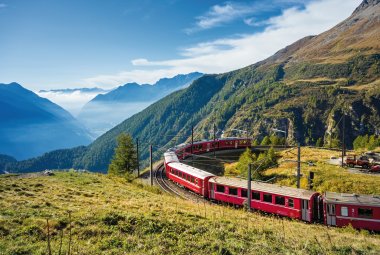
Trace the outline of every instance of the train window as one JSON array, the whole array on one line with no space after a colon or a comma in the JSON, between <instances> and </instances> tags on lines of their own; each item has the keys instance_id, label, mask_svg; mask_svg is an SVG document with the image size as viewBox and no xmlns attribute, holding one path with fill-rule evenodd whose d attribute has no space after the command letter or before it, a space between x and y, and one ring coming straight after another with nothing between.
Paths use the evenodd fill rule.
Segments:
<instances>
[{"instance_id":1,"label":"train window","mask_svg":"<svg viewBox=\"0 0 380 255\"><path fill-rule=\"evenodd\" d=\"M236 195L234 196L238 195L238 191L237 188L231 188L230 186L229 190L229 194L232 195Z\"/></svg>"},{"instance_id":2,"label":"train window","mask_svg":"<svg viewBox=\"0 0 380 255\"><path fill-rule=\"evenodd\" d=\"M358 211L358 215L359 217L368 218L372 218L373 216L373 210L368 208L359 208Z\"/></svg>"},{"instance_id":3,"label":"train window","mask_svg":"<svg viewBox=\"0 0 380 255\"><path fill-rule=\"evenodd\" d=\"M194 177L191 177L191 182L194 183L195 183Z\"/></svg>"},{"instance_id":4,"label":"train window","mask_svg":"<svg viewBox=\"0 0 380 255\"><path fill-rule=\"evenodd\" d=\"M191 176L187 175L187 180L190 181L191 180Z\"/></svg>"},{"instance_id":5,"label":"train window","mask_svg":"<svg viewBox=\"0 0 380 255\"><path fill-rule=\"evenodd\" d=\"M272 203L272 195L270 194L264 194L263 197L263 201L266 202Z\"/></svg>"},{"instance_id":6,"label":"train window","mask_svg":"<svg viewBox=\"0 0 380 255\"><path fill-rule=\"evenodd\" d=\"M285 197L279 196L275 196L275 204L281 205L285 205Z\"/></svg>"},{"instance_id":7,"label":"train window","mask_svg":"<svg viewBox=\"0 0 380 255\"><path fill-rule=\"evenodd\" d=\"M198 184L198 179L195 178L195 184L199 185Z\"/></svg>"},{"instance_id":8,"label":"train window","mask_svg":"<svg viewBox=\"0 0 380 255\"><path fill-rule=\"evenodd\" d=\"M341 207L341 216L343 216L347 217L348 215L348 208L346 207Z\"/></svg>"},{"instance_id":9,"label":"train window","mask_svg":"<svg viewBox=\"0 0 380 255\"><path fill-rule=\"evenodd\" d=\"M294 200L292 199L288 199L288 207L294 207Z\"/></svg>"},{"instance_id":10,"label":"train window","mask_svg":"<svg viewBox=\"0 0 380 255\"><path fill-rule=\"evenodd\" d=\"M327 206L327 210L329 215L335 215L335 205L333 204L328 204Z\"/></svg>"},{"instance_id":11,"label":"train window","mask_svg":"<svg viewBox=\"0 0 380 255\"><path fill-rule=\"evenodd\" d=\"M252 192L252 199L255 200L260 200L260 192Z\"/></svg>"},{"instance_id":12,"label":"train window","mask_svg":"<svg viewBox=\"0 0 380 255\"><path fill-rule=\"evenodd\" d=\"M219 192L224 193L225 191L225 187L220 185L217 185L217 192Z\"/></svg>"},{"instance_id":13,"label":"train window","mask_svg":"<svg viewBox=\"0 0 380 255\"><path fill-rule=\"evenodd\" d=\"M247 197L247 190L243 189L241 189L241 197Z\"/></svg>"}]
</instances>

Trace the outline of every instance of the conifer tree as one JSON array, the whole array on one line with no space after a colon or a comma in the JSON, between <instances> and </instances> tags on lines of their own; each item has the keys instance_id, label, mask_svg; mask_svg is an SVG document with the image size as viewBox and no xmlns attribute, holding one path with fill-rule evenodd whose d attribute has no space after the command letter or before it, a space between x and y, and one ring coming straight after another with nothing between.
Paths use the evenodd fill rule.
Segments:
<instances>
[{"instance_id":1,"label":"conifer tree","mask_svg":"<svg viewBox=\"0 0 380 255\"><path fill-rule=\"evenodd\" d=\"M241 176L246 176L247 174L248 169L248 165L256 161L256 155L253 153L251 151L248 147L245 152L239 157L239 162L238 160L237 168L240 173Z\"/></svg>"},{"instance_id":2,"label":"conifer tree","mask_svg":"<svg viewBox=\"0 0 380 255\"><path fill-rule=\"evenodd\" d=\"M111 162L108 169L108 174L112 175L116 175L129 177L132 173L137 167L136 157L136 153L133 142L132 137L128 134L123 133L118 136L117 141L117 146L115 149L115 153Z\"/></svg>"},{"instance_id":3,"label":"conifer tree","mask_svg":"<svg viewBox=\"0 0 380 255\"><path fill-rule=\"evenodd\" d=\"M267 136L266 135L262 141L261 140L261 145L270 145L271 142L269 137Z\"/></svg>"}]
</instances>

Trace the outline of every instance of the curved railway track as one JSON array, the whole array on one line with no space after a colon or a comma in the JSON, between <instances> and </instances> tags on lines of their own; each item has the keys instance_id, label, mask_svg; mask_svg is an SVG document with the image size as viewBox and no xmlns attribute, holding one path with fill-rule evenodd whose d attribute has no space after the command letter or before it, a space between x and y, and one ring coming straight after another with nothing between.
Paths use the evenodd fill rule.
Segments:
<instances>
[{"instance_id":1,"label":"curved railway track","mask_svg":"<svg viewBox=\"0 0 380 255\"><path fill-rule=\"evenodd\" d=\"M164 171L165 169L164 164L160 164L154 171L154 174L153 174L155 182L160 188L162 190L169 194L174 195L181 198L195 202L203 202L208 201L196 194L179 186L166 178L166 174L165 176Z\"/></svg>"}]
</instances>

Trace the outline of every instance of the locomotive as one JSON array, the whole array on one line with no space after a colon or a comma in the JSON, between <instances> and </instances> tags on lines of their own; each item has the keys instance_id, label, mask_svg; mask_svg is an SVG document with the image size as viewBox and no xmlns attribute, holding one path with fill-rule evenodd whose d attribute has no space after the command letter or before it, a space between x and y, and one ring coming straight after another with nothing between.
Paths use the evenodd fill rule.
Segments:
<instances>
[{"instance_id":1,"label":"locomotive","mask_svg":"<svg viewBox=\"0 0 380 255\"><path fill-rule=\"evenodd\" d=\"M251 201L249 201L251 208L256 210L313 223L322 223L329 226L333 226L342 227L350 225L355 228L360 229L365 229L373 231L380 231L380 196L349 194L330 192L326 192L323 194L313 191L282 186L254 181L251 182ZM208 140L198 142L191 144L182 144L168 150L164 155L164 161L166 174L167 178L203 197L213 201L231 204L237 206L242 206L248 203L248 196L247 181L237 178L216 176L206 171L181 163L179 159L184 159L192 154L200 154L210 152L216 150L239 149L246 148L251 146L251 140L242 138L225 138L208 141Z\"/></svg>"}]
</instances>

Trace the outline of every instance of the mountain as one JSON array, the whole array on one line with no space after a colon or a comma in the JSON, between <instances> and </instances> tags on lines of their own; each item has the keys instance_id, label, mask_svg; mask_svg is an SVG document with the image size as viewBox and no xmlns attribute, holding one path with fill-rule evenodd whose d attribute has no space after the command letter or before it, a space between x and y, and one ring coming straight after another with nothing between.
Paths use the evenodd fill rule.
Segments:
<instances>
[{"instance_id":1,"label":"mountain","mask_svg":"<svg viewBox=\"0 0 380 255\"><path fill-rule=\"evenodd\" d=\"M41 90L37 93L46 93L50 92L55 93L59 93L70 94L75 92L88 93L98 93L96 94L106 93L110 91L95 87L93 88L78 88L68 89L70 88L62 89L57 89L45 90Z\"/></svg>"},{"instance_id":2,"label":"mountain","mask_svg":"<svg viewBox=\"0 0 380 255\"><path fill-rule=\"evenodd\" d=\"M86 104L82 109L78 116L78 119L95 134L99 136L118 124L122 121L134 114L144 109L151 104L156 101L176 90L187 87L194 80L204 74L196 72L185 74L186 75L177 75L171 78L164 78L152 85L146 84L129 83L119 87L105 94L100 94Z\"/></svg>"},{"instance_id":3,"label":"mountain","mask_svg":"<svg viewBox=\"0 0 380 255\"><path fill-rule=\"evenodd\" d=\"M314 145L319 138L327 145L331 142L342 138L343 123L345 123L345 141L349 146L357 135L377 132L380 123L380 40L377 39L380 33L380 3L376 0L362 2L350 17L331 29L319 35L306 37L283 49L265 60L238 70L222 74L201 76L188 87L171 94L151 105L146 109L124 121L97 139L83 151L83 156L76 158L72 166L98 171L106 171L116 144L116 137L123 132L129 133L140 141L140 159L147 159L149 144L154 144L155 158L161 157L163 151L176 144L188 140L193 125L196 139L213 137L210 131L215 123L218 130L224 130L226 135L234 135L230 129L244 129L249 131L249 136L261 139L266 135L273 133L272 128L287 129L288 143L295 144ZM344 114L346 121L341 121Z\"/></svg>"},{"instance_id":4,"label":"mountain","mask_svg":"<svg viewBox=\"0 0 380 255\"><path fill-rule=\"evenodd\" d=\"M0 154L6 154L19 159L24 159L40 155L45 152L60 148L68 148L80 145L88 145L91 141L88 131L66 111L57 105L46 99L38 96L34 93L24 88L20 84L14 83L9 84L0 84L0 118L2 121L0 125Z\"/></svg>"}]
</instances>

